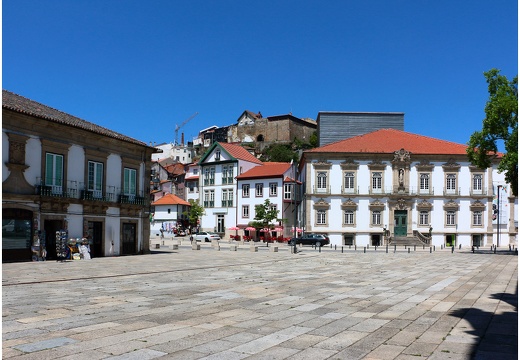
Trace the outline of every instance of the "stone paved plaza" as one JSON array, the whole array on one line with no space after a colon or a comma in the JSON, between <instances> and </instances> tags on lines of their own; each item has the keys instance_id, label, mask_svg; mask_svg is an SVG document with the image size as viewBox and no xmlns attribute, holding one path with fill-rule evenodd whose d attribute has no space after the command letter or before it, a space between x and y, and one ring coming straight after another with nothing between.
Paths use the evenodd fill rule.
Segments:
<instances>
[{"instance_id":1,"label":"stone paved plaza","mask_svg":"<svg viewBox=\"0 0 520 360\"><path fill-rule=\"evenodd\" d=\"M169 246L153 247L153 254L60 262L53 261L3 264L2 325L4 359L307 359L517 359L518 329L517 311L518 257L503 248L494 254L488 249L473 253L467 249L397 249L343 249L323 248L321 252L306 246L295 255L283 244L276 253L270 247L260 247L254 252L245 244L232 252L226 242L217 247L202 243L200 250L193 250L188 241L174 250Z\"/></svg>"}]
</instances>

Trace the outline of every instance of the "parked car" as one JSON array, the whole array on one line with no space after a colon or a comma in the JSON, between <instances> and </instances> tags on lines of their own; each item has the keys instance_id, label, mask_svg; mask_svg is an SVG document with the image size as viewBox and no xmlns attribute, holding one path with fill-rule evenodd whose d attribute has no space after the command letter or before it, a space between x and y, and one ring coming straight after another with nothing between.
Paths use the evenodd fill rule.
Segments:
<instances>
[{"instance_id":1,"label":"parked car","mask_svg":"<svg viewBox=\"0 0 520 360\"><path fill-rule=\"evenodd\" d=\"M305 234L301 237L291 238L288 244L294 246L294 244L311 245L319 247L330 244L330 241L328 236L323 234L319 234L307 233L309 234Z\"/></svg>"},{"instance_id":2,"label":"parked car","mask_svg":"<svg viewBox=\"0 0 520 360\"><path fill-rule=\"evenodd\" d=\"M194 240L199 241L209 242L212 240L219 240L221 239L219 235L215 233L207 232L200 232L194 235Z\"/></svg>"}]
</instances>

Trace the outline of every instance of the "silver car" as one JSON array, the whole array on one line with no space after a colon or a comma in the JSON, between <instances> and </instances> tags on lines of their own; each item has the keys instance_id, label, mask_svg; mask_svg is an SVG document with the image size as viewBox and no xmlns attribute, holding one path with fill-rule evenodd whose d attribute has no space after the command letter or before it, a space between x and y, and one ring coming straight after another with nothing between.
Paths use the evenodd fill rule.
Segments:
<instances>
[{"instance_id":1,"label":"silver car","mask_svg":"<svg viewBox=\"0 0 520 360\"><path fill-rule=\"evenodd\" d=\"M221 239L219 235L215 233L207 232L200 232L194 235L194 240L198 241L211 242L211 240L219 240Z\"/></svg>"}]
</instances>

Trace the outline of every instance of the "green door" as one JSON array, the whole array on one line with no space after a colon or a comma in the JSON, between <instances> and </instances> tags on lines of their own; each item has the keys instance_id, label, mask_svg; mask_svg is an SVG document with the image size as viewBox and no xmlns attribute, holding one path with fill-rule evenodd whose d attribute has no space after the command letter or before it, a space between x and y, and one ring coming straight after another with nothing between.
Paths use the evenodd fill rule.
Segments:
<instances>
[{"instance_id":1,"label":"green door","mask_svg":"<svg viewBox=\"0 0 520 360\"><path fill-rule=\"evenodd\" d=\"M394 236L398 237L401 236L406 236L407 234L407 211L405 210L396 210L394 213Z\"/></svg>"}]
</instances>

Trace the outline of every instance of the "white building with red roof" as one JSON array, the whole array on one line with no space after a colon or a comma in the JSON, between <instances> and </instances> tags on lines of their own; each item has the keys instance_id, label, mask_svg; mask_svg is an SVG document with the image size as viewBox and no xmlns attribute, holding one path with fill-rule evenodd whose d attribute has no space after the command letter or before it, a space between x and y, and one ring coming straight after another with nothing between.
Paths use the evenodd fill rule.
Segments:
<instances>
[{"instance_id":1,"label":"white building with red roof","mask_svg":"<svg viewBox=\"0 0 520 360\"><path fill-rule=\"evenodd\" d=\"M255 167L237 176L237 227L244 229L255 219L255 207L258 205L263 205L267 199L272 207L278 211L280 221L272 225L276 228L274 232L270 232L270 236L275 237L281 236L286 237L290 236L290 227L294 225L295 213L295 209L299 206L299 202L295 201L295 191L294 187L295 169L290 163L276 162L266 162L261 166ZM265 234L253 234L256 236L265 236Z\"/></svg>"},{"instance_id":2,"label":"white building with red roof","mask_svg":"<svg viewBox=\"0 0 520 360\"><path fill-rule=\"evenodd\" d=\"M233 144L216 142L206 151L198 163L200 169L199 186L198 185L200 204L205 208L205 213L201 219L200 230L216 232L222 235L223 237L229 227L236 226L237 222L236 203L236 189L237 185L235 177L249 170L254 167L264 164L242 146Z\"/></svg>"},{"instance_id":3,"label":"white building with red roof","mask_svg":"<svg viewBox=\"0 0 520 360\"><path fill-rule=\"evenodd\" d=\"M517 198L513 197L503 175L497 171L499 155L491 168L481 169L471 165L468 160L465 145L393 129L383 129L336 142L304 152L299 167L302 179L305 185L305 205L303 209L305 232L327 233L332 244L365 246L372 245L415 244L457 246L480 246L517 244Z\"/></svg>"},{"instance_id":4,"label":"white building with red roof","mask_svg":"<svg viewBox=\"0 0 520 360\"><path fill-rule=\"evenodd\" d=\"M189 202L173 194L166 194L152 203L153 213L151 220L151 234L156 236L160 235L160 230L162 229L167 233L174 233L174 229L181 227L184 228L189 224L185 223L187 216L183 214L190 206Z\"/></svg>"}]
</instances>

